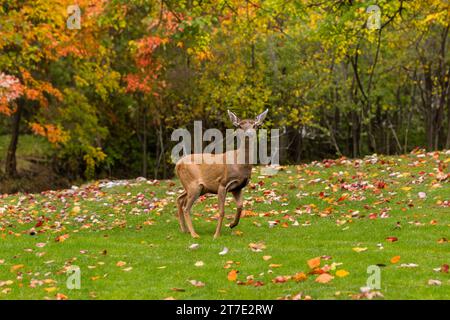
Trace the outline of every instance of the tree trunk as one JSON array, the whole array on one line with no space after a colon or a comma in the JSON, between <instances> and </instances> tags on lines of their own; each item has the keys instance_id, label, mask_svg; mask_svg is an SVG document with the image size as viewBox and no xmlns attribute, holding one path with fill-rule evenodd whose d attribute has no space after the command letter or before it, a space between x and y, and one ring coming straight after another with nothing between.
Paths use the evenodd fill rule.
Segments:
<instances>
[{"instance_id":1,"label":"tree trunk","mask_svg":"<svg viewBox=\"0 0 450 320\"><path fill-rule=\"evenodd\" d=\"M356 111L351 111L351 117L352 137L352 156L353 158L357 158L359 156L360 152L359 143L360 145L360 128L359 119L358 115Z\"/></svg>"},{"instance_id":2,"label":"tree trunk","mask_svg":"<svg viewBox=\"0 0 450 320\"><path fill-rule=\"evenodd\" d=\"M147 179L147 115L146 108L144 105L143 110L143 133L142 152L142 176Z\"/></svg>"},{"instance_id":3,"label":"tree trunk","mask_svg":"<svg viewBox=\"0 0 450 320\"><path fill-rule=\"evenodd\" d=\"M22 114L23 108L23 101L18 101L17 105L17 109L12 118L12 130L10 143L7 152L5 167L5 171L6 177L17 177L17 169L16 154L19 136L20 122Z\"/></svg>"}]
</instances>

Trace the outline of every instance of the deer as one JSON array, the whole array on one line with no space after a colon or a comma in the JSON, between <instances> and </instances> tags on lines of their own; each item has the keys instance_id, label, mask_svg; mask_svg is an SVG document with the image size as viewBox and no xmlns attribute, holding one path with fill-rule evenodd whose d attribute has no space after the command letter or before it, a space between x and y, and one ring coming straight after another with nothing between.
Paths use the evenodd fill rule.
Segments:
<instances>
[{"instance_id":1,"label":"deer","mask_svg":"<svg viewBox=\"0 0 450 320\"><path fill-rule=\"evenodd\" d=\"M246 141L235 150L225 152L216 154L208 153L200 153L187 155L178 160L175 167L176 173L184 189L182 193L176 198L177 208L177 216L180 226L181 232L185 233L189 232L194 239L200 237L195 231L193 227L190 215L191 209L195 201L201 196L207 194L218 194L218 206L219 216L214 237L216 239L220 236L225 212L225 202L227 193L231 192L236 202L237 210L233 220L229 226L234 229L239 223L243 208L243 188L249 184L253 167L249 160L250 144ZM255 130L262 125L265 118L268 112L267 108L263 113L259 114L255 119L247 119L241 120L232 112L228 110L228 114L232 123L236 128L240 129L246 134L255 134ZM232 163L227 162L227 159L233 159ZM245 161L236 161L244 157Z\"/></svg>"}]
</instances>

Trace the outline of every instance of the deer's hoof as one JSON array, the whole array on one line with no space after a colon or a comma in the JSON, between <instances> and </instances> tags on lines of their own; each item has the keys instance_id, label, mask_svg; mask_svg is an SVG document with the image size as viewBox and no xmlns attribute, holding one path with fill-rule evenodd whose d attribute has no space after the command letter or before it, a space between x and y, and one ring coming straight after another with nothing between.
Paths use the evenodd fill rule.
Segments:
<instances>
[{"instance_id":1,"label":"deer's hoof","mask_svg":"<svg viewBox=\"0 0 450 320\"><path fill-rule=\"evenodd\" d=\"M232 229L238 225L237 223L232 223L228 226Z\"/></svg>"},{"instance_id":2,"label":"deer's hoof","mask_svg":"<svg viewBox=\"0 0 450 320\"><path fill-rule=\"evenodd\" d=\"M198 234L194 233L195 234L191 234L192 238L200 238L200 236Z\"/></svg>"}]
</instances>

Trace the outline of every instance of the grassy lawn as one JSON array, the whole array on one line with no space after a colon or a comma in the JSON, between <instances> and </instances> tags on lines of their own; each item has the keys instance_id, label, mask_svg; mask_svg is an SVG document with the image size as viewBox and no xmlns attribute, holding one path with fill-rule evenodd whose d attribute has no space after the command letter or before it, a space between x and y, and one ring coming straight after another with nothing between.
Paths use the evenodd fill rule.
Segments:
<instances>
[{"instance_id":1,"label":"grassy lawn","mask_svg":"<svg viewBox=\"0 0 450 320\"><path fill-rule=\"evenodd\" d=\"M360 288L366 286L368 265L378 265L381 271L381 293L385 299L450 299L450 275L445 265L450 263L450 191L449 175L450 152L424 154L418 152L405 156L370 158L356 161L342 160L287 167L272 177L261 177L257 168L245 193L245 216L233 231L224 226L221 239L212 240L216 222L216 197L204 197L193 208L194 226L202 238L196 239L179 232L174 201L179 190L179 181L138 182L130 181L125 184L108 188L95 183L73 190L0 196L0 299L166 299L274 299L294 296L300 292L314 299L359 299ZM81 271L81 289L69 290L66 286L66 268L71 265L79 266ZM230 194L226 206L227 222L231 221L235 208ZM317 282L318 274L323 272L332 276L327 283ZM312 269L306 262L320 256L320 266ZM260 252L254 252L248 244L264 242ZM236 280L227 277L232 270L238 271ZM205 286L194 286L188 280L201 281ZM188 248L193 244L200 245L194 250ZM226 247L229 253L218 255ZM302 271L305 276L292 277Z\"/></svg>"}]
</instances>

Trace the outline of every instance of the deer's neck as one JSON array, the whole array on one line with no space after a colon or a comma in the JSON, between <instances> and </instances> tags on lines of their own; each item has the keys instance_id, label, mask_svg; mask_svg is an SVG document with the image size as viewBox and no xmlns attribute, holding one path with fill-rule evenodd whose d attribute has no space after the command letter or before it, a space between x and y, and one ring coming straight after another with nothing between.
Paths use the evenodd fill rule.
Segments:
<instances>
[{"instance_id":1,"label":"deer's neck","mask_svg":"<svg viewBox=\"0 0 450 320\"><path fill-rule=\"evenodd\" d=\"M237 163L242 166L251 170L253 163L256 159L252 159L251 154L252 151L253 153L253 148L250 147L250 139L244 139L244 144L243 142L236 151L238 159L238 162L240 159L244 159L244 163L240 162Z\"/></svg>"}]
</instances>

